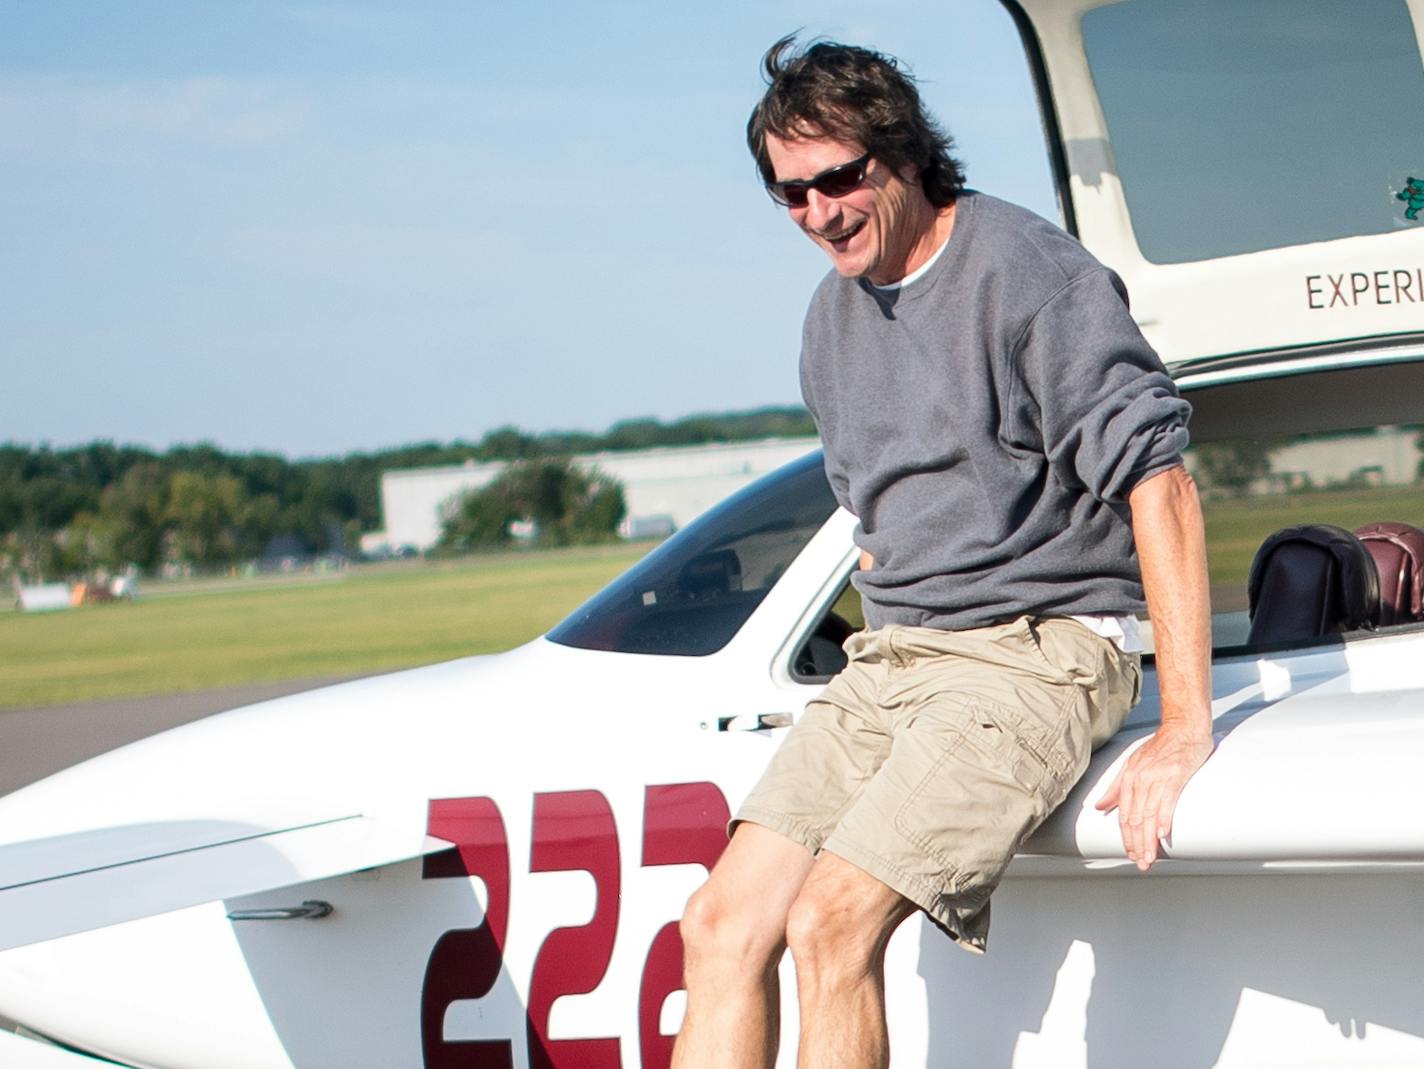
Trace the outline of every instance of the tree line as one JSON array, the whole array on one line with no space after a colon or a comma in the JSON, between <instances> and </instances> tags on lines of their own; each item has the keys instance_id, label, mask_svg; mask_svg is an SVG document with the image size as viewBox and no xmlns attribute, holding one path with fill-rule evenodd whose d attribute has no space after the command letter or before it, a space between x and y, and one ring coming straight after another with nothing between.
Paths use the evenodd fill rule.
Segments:
<instances>
[{"instance_id":1,"label":"tree line","mask_svg":"<svg viewBox=\"0 0 1424 1069\"><path fill-rule=\"evenodd\" d=\"M627 508L621 484L608 474L583 469L564 457L542 457L514 461L486 487L463 494L445 518L436 551L441 554L507 545L517 539L541 547L596 544L615 540Z\"/></svg>"},{"instance_id":2,"label":"tree line","mask_svg":"<svg viewBox=\"0 0 1424 1069\"><path fill-rule=\"evenodd\" d=\"M809 414L801 407L775 407L735 413L692 416L666 423L653 419L622 420L601 434L560 430L534 434L509 426L494 429L475 442L418 443L378 452L292 461L274 453L228 453L210 444L176 446L163 453L101 441L69 449L0 443L0 577L32 582L134 568L150 574L165 566L214 569L256 559L268 553L355 555L360 533L380 527L379 478L387 470L489 461L527 461L601 451L616 451L815 434ZM592 488L565 481L557 491L586 514L597 498L596 516L622 509L603 482ZM545 518L549 541L575 537L574 527ZM450 544L472 546L487 543L468 527ZM474 528L492 522L484 515L466 517Z\"/></svg>"}]
</instances>

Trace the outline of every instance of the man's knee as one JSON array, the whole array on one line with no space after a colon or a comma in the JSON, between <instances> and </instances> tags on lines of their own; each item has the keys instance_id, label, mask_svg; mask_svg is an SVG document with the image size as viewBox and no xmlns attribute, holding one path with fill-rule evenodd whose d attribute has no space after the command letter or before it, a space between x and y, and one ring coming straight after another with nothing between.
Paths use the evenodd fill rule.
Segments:
<instances>
[{"instance_id":1,"label":"man's knee","mask_svg":"<svg viewBox=\"0 0 1424 1069\"><path fill-rule=\"evenodd\" d=\"M807 880L788 913L785 939L800 969L859 971L874 967L894 929L917 908L885 884L836 857Z\"/></svg>"},{"instance_id":2,"label":"man's knee","mask_svg":"<svg viewBox=\"0 0 1424 1069\"><path fill-rule=\"evenodd\" d=\"M847 965L868 957L866 932L858 926L858 912L843 902L837 902L824 886L811 885L804 888L787 915L786 940L799 969L828 966L833 963L843 963Z\"/></svg>"},{"instance_id":3,"label":"man's knee","mask_svg":"<svg viewBox=\"0 0 1424 1069\"><path fill-rule=\"evenodd\" d=\"M689 899L679 924L689 972L700 969L727 969L757 972L775 966L785 948L784 919L759 908L755 900L740 896L735 898L723 894L716 882L708 881Z\"/></svg>"},{"instance_id":4,"label":"man's knee","mask_svg":"<svg viewBox=\"0 0 1424 1069\"><path fill-rule=\"evenodd\" d=\"M751 975L774 968L784 951L786 914L814 861L806 847L759 825L744 822L739 827L706 883L689 900L680 925L689 977L708 969L719 974L735 968Z\"/></svg>"}]
</instances>

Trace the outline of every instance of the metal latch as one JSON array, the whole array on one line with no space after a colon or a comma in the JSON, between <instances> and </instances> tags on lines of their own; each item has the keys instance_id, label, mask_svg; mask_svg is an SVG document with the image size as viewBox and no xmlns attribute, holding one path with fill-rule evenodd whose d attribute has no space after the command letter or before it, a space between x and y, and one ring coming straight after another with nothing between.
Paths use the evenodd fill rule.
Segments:
<instances>
[{"instance_id":1,"label":"metal latch","mask_svg":"<svg viewBox=\"0 0 1424 1069\"><path fill-rule=\"evenodd\" d=\"M231 921L318 919L328 916L333 912L333 907L329 902L317 900L306 900L298 907L248 909L229 911L226 918Z\"/></svg>"}]
</instances>

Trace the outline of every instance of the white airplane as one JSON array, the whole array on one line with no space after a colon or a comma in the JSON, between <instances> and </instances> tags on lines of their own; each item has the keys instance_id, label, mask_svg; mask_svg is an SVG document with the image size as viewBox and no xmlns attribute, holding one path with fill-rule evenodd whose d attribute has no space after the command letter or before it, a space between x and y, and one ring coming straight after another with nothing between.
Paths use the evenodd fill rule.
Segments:
<instances>
[{"instance_id":1,"label":"white airplane","mask_svg":"<svg viewBox=\"0 0 1424 1069\"><path fill-rule=\"evenodd\" d=\"M989 955L965 955L921 920L901 927L887 959L892 1045L896 1066L1399 1066L1424 1064L1424 672L1424 630L1407 548L1314 528L1271 543L1247 598L1248 563L1277 527L1424 520L1416 434L1424 418L1424 229L1409 218L1411 179L1424 172L1424 1L1004 0L1020 27L1041 94L1065 223L1127 279L1137 316L1195 406L1193 466L1207 489L1216 586L1214 682L1218 751L1184 793L1166 858L1146 877L1126 862L1115 819L1092 807L1126 753L1153 729L1159 704L1150 670L1144 699L1065 804L1025 847L996 896ZM851 532L813 456L766 478L684 529L543 638L513 651L355 682L224 713L105 755L0 799L0 1016L0 1065L72 1069L113 1063L149 1069L325 1069L329 1067L665 1067L683 1008L676 917L724 845L724 822L802 707L840 666L838 643L857 622ZM785 976L783 1067L795 1045L794 977Z\"/></svg>"}]
</instances>

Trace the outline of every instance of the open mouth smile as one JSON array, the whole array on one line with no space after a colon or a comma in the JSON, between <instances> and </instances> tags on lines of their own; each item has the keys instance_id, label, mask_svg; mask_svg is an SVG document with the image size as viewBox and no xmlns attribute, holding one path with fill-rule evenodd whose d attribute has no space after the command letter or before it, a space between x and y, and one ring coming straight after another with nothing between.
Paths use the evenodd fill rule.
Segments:
<instances>
[{"instance_id":1,"label":"open mouth smile","mask_svg":"<svg viewBox=\"0 0 1424 1069\"><path fill-rule=\"evenodd\" d=\"M844 244L864 227L866 221L862 220L838 233L830 233L822 232L818 235L825 241L834 245Z\"/></svg>"}]
</instances>

